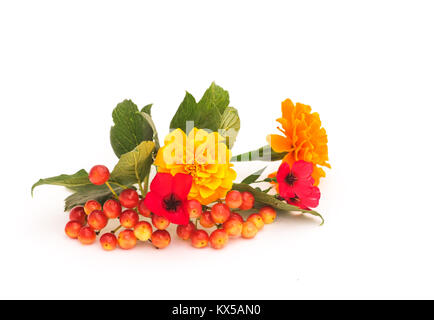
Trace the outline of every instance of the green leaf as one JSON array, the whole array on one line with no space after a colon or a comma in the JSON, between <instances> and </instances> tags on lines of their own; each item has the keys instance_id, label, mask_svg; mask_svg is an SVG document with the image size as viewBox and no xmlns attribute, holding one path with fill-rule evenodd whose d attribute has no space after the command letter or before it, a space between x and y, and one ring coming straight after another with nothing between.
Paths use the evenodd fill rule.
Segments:
<instances>
[{"instance_id":1,"label":"green leaf","mask_svg":"<svg viewBox=\"0 0 434 320\"><path fill-rule=\"evenodd\" d=\"M112 147L116 155L120 158L122 154L132 151L137 146L142 142L152 140L153 135L153 131L149 124L138 112L139 111L136 105L130 100L124 100L121 104L120 102L113 111L112 115L114 124L111 128L110 137ZM150 111L150 107L144 107Z\"/></svg>"},{"instance_id":2,"label":"green leaf","mask_svg":"<svg viewBox=\"0 0 434 320\"><path fill-rule=\"evenodd\" d=\"M244 183L239 184L233 184L232 189L242 192L248 191L248 192L252 193L255 198L255 203L271 206L276 209L289 212L300 212L310 214L320 218L322 220L321 225L325 224L322 216L317 212L313 210L308 210L300 209L299 207L291 205L284 201L282 201L273 196L258 190Z\"/></svg>"},{"instance_id":3,"label":"green leaf","mask_svg":"<svg viewBox=\"0 0 434 320\"><path fill-rule=\"evenodd\" d=\"M250 184L256 182L257 180L264 171L267 168L265 167L261 169L250 175L244 179L241 183L248 184Z\"/></svg>"},{"instance_id":4,"label":"green leaf","mask_svg":"<svg viewBox=\"0 0 434 320\"><path fill-rule=\"evenodd\" d=\"M237 155L232 157L231 161L233 162L250 161L275 161L283 159L287 153L288 152L278 153L276 152L268 145L265 146L260 148L256 150Z\"/></svg>"},{"instance_id":5,"label":"green leaf","mask_svg":"<svg viewBox=\"0 0 434 320\"><path fill-rule=\"evenodd\" d=\"M146 114L151 115L151 109L153 105L154 104L149 104L145 106L139 111L141 112L148 113Z\"/></svg>"},{"instance_id":6,"label":"green leaf","mask_svg":"<svg viewBox=\"0 0 434 320\"><path fill-rule=\"evenodd\" d=\"M151 165L153 161L152 156L153 151L155 146L154 142L150 141L144 141L135 148L134 150L124 154L121 156L118 163L113 170L111 174L111 179L121 184L126 185L134 184L143 182L145 178L149 175Z\"/></svg>"},{"instance_id":7,"label":"green leaf","mask_svg":"<svg viewBox=\"0 0 434 320\"><path fill-rule=\"evenodd\" d=\"M154 152L156 153L160 147L158 135L158 133L155 125L150 114L147 113L142 111L142 112L139 113L145 120L149 124L153 131L153 135L152 140L154 141L155 145L155 150Z\"/></svg>"},{"instance_id":8,"label":"green leaf","mask_svg":"<svg viewBox=\"0 0 434 320\"><path fill-rule=\"evenodd\" d=\"M215 132L219 130L222 120L222 116L229 104L229 93L214 83L208 88L199 102L197 102L191 94L187 92L183 100L171 122L170 127L172 129L181 128L184 132L188 133L191 128L187 128L187 121L193 121L196 128L205 129Z\"/></svg>"},{"instance_id":9,"label":"green leaf","mask_svg":"<svg viewBox=\"0 0 434 320\"><path fill-rule=\"evenodd\" d=\"M226 139L226 143L229 149L233 147L238 133L240 129L240 120L237 109L231 107L227 107L222 115L221 120L219 127L219 133Z\"/></svg>"},{"instance_id":10,"label":"green leaf","mask_svg":"<svg viewBox=\"0 0 434 320\"><path fill-rule=\"evenodd\" d=\"M83 169L71 175L66 174L62 174L58 176L42 179L41 179L32 186L31 191L32 197L34 190L37 186L44 185L52 185L63 186L73 190L83 186L91 184L88 177L87 171Z\"/></svg>"},{"instance_id":11,"label":"green leaf","mask_svg":"<svg viewBox=\"0 0 434 320\"><path fill-rule=\"evenodd\" d=\"M179 128L185 132L188 133L186 129L186 121L195 121L195 126L198 127L197 118L196 120L197 114L196 116L197 110L197 104L194 97L190 93L186 92L185 96L178 109L171 121L170 126L171 129L175 129Z\"/></svg>"},{"instance_id":12,"label":"green leaf","mask_svg":"<svg viewBox=\"0 0 434 320\"><path fill-rule=\"evenodd\" d=\"M89 200L97 200L102 204L108 199L113 197L112 193L106 185L97 186L91 184L89 185L78 187L76 192L69 196L65 200L65 211L69 211L74 207L79 205L83 205ZM114 185L111 186L118 195L123 189L122 187Z\"/></svg>"}]
</instances>

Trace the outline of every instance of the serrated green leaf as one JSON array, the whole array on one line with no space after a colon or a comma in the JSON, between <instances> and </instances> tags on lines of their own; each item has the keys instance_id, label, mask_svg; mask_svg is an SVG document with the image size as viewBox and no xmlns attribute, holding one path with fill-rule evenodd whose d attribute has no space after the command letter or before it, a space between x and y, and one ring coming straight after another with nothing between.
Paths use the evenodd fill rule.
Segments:
<instances>
[{"instance_id":1,"label":"serrated green leaf","mask_svg":"<svg viewBox=\"0 0 434 320\"><path fill-rule=\"evenodd\" d=\"M118 163L113 170L111 174L111 179L120 183L120 184L127 185L143 182L145 178L149 175L150 168L153 162L152 155L155 146L154 142L150 141L144 141L138 145L135 149L127 153L123 154L120 158Z\"/></svg>"},{"instance_id":2,"label":"serrated green leaf","mask_svg":"<svg viewBox=\"0 0 434 320\"><path fill-rule=\"evenodd\" d=\"M154 141L155 145L155 149L154 153L158 152L158 150L160 147L159 141L158 134L156 127L152 119L151 115L145 112L140 112L140 114L148 123L151 127L153 131L153 135L152 140Z\"/></svg>"},{"instance_id":3,"label":"serrated green leaf","mask_svg":"<svg viewBox=\"0 0 434 320\"><path fill-rule=\"evenodd\" d=\"M232 157L231 160L232 162L253 161L275 161L283 159L287 153L286 152L280 153L275 152L271 147L267 145L256 150L237 155Z\"/></svg>"},{"instance_id":4,"label":"serrated green leaf","mask_svg":"<svg viewBox=\"0 0 434 320\"><path fill-rule=\"evenodd\" d=\"M186 121L195 121L195 126L197 125L196 122L197 104L194 97L188 92L186 92L185 96L178 109L171 121L170 126L171 129L175 129L179 128L184 131L188 133L186 129Z\"/></svg>"},{"instance_id":5,"label":"serrated green leaf","mask_svg":"<svg viewBox=\"0 0 434 320\"><path fill-rule=\"evenodd\" d=\"M120 102L113 111L112 115L114 124L111 129L110 134L110 139L112 147L116 155L120 158L122 154L132 151L137 146L142 142L152 140L153 135L153 131L150 126L138 112L139 111L136 105L130 100L124 100L121 104Z\"/></svg>"},{"instance_id":6,"label":"serrated green leaf","mask_svg":"<svg viewBox=\"0 0 434 320\"><path fill-rule=\"evenodd\" d=\"M89 200L97 200L102 204L108 199L113 197L112 193L106 185L97 186L91 184L77 188L76 192L72 194L65 199L65 211L69 211L74 207L79 205L83 205ZM123 189L123 188L112 184L112 187L118 195Z\"/></svg>"},{"instance_id":7,"label":"serrated green leaf","mask_svg":"<svg viewBox=\"0 0 434 320\"><path fill-rule=\"evenodd\" d=\"M248 192L252 193L255 198L255 203L263 205L267 205L279 210L290 212L300 212L309 214L318 217L322 220L321 225L325 224L322 216L317 212L313 210L308 210L300 209L299 207L291 205L284 201L282 201L273 196L253 188L247 184L242 183L238 184L234 183L232 189L242 192L248 191Z\"/></svg>"},{"instance_id":8,"label":"serrated green leaf","mask_svg":"<svg viewBox=\"0 0 434 320\"><path fill-rule=\"evenodd\" d=\"M88 177L86 170L82 169L75 173L70 175L66 174L62 174L58 176L42 179L41 179L32 186L31 191L32 197L34 190L37 186L44 185L52 185L63 186L73 190L82 186L91 184Z\"/></svg>"},{"instance_id":9,"label":"serrated green leaf","mask_svg":"<svg viewBox=\"0 0 434 320\"><path fill-rule=\"evenodd\" d=\"M242 181L241 183L248 184L250 184L256 182L258 178L259 178L266 168L266 167L263 168L250 175L243 180Z\"/></svg>"},{"instance_id":10,"label":"serrated green leaf","mask_svg":"<svg viewBox=\"0 0 434 320\"><path fill-rule=\"evenodd\" d=\"M221 120L219 127L219 133L225 138L228 148L231 149L235 142L238 133L240 129L240 120L237 109L231 107L227 107L222 115Z\"/></svg>"},{"instance_id":11,"label":"serrated green leaf","mask_svg":"<svg viewBox=\"0 0 434 320\"><path fill-rule=\"evenodd\" d=\"M149 104L145 106L139 111L141 112L148 113L146 114L151 115L151 109L153 105L154 104Z\"/></svg>"}]
</instances>

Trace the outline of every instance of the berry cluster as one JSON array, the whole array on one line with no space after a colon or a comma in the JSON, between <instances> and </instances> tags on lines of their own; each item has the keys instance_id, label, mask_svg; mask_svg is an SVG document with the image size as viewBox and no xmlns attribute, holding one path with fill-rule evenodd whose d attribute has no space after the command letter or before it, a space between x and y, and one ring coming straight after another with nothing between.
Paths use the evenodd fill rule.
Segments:
<instances>
[{"instance_id":1,"label":"berry cluster","mask_svg":"<svg viewBox=\"0 0 434 320\"><path fill-rule=\"evenodd\" d=\"M102 248L108 251L113 250L118 246L122 249L130 249L136 246L137 241L149 241L157 248L161 249L167 247L171 241L170 233L166 230L171 223L167 218L153 214L146 206L144 201L134 189L124 189L116 198L107 200L103 205L95 200L88 200L84 206L74 207L69 214L69 220L64 229L68 237L79 240L82 244L87 245L94 243L97 237L108 224L110 219L117 219L120 225L113 230L102 234L99 240ZM209 245L215 249L221 249L226 245L230 237L242 237L248 239L255 237L257 233L266 224L272 223L276 217L276 211L271 207L264 207L244 220L237 210L249 210L253 208L255 199L251 193L232 190L226 194L225 204L221 201L215 204L211 208L202 206L197 200L187 200L185 210L189 213L190 221L187 225L178 225L176 232L179 237L184 240L190 240L193 247L200 249ZM107 184L110 176L109 170L104 166L98 165L91 169L89 175L90 181L97 185ZM210 233L198 228L198 224L204 228L217 228ZM122 229L116 237L116 233Z\"/></svg>"}]
</instances>

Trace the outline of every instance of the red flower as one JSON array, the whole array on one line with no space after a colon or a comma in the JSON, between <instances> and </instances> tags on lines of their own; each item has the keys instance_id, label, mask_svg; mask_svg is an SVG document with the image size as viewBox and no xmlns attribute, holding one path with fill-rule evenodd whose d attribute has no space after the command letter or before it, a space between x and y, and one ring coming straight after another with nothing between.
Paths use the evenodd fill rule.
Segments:
<instances>
[{"instance_id":1,"label":"red flower","mask_svg":"<svg viewBox=\"0 0 434 320\"><path fill-rule=\"evenodd\" d=\"M189 215L185 208L185 204L192 185L192 177L191 175L179 173L173 176L169 173L157 173L150 185L150 192L148 192L144 200L145 204L154 214L165 217L171 222L175 224L186 225L189 223Z\"/></svg>"},{"instance_id":2,"label":"red flower","mask_svg":"<svg viewBox=\"0 0 434 320\"><path fill-rule=\"evenodd\" d=\"M314 207L318 206L320 196L320 192L318 188L313 186L314 180L312 176L313 168L313 164L305 161L296 161L291 168L289 164L285 162L282 163L277 173L276 179L279 185L279 190L280 196L284 198L289 203L298 206L303 209L308 209L308 207Z\"/></svg>"}]
</instances>

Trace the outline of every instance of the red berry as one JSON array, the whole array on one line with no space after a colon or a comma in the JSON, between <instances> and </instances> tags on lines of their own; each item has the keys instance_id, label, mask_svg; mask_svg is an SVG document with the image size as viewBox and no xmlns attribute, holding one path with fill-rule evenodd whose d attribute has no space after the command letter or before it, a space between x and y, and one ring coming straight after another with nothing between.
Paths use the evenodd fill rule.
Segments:
<instances>
[{"instance_id":1,"label":"red berry","mask_svg":"<svg viewBox=\"0 0 434 320\"><path fill-rule=\"evenodd\" d=\"M226 195L225 201L228 207L232 209L236 209L240 207L242 203L243 202L241 193L239 191L235 190L230 190Z\"/></svg>"},{"instance_id":2,"label":"red berry","mask_svg":"<svg viewBox=\"0 0 434 320\"><path fill-rule=\"evenodd\" d=\"M110 177L110 173L108 169L108 168L103 165L97 165L93 167L92 167L89 173L89 179L93 184L98 185L102 185L108 181Z\"/></svg>"},{"instance_id":3,"label":"red berry","mask_svg":"<svg viewBox=\"0 0 434 320\"><path fill-rule=\"evenodd\" d=\"M243 222L237 219L237 218L232 217L226 221L223 225L224 230L226 231L229 236L233 237L237 237L241 235L242 230Z\"/></svg>"},{"instance_id":4,"label":"red berry","mask_svg":"<svg viewBox=\"0 0 434 320\"><path fill-rule=\"evenodd\" d=\"M159 249L162 249L166 247L170 244L171 240L170 233L165 230L157 230L153 232L151 237L151 241L154 246Z\"/></svg>"},{"instance_id":5,"label":"red berry","mask_svg":"<svg viewBox=\"0 0 434 320\"><path fill-rule=\"evenodd\" d=\"M252 214L247 218L247 221L250 221L254 223L258 230L261 230L264 226L264 222L260 214L256 213Z\"/></svg>"},{"instance_id":6,"label":"red berry","mask_svg":"<svg viewBox=\"0 0 434 320\"><path fill-rule=\"evenodd\" d=\"M103 211L98 210L94 210L89 216L88 219L88 223L90 227L95 230L100 230L104 228L107 225L108 221L107 217L106 216Z\"/></svg>"},{"instance_id":7,"label":"red berry","mask_svg":"<svg viewBox=\"0 0 434 320\"><path fill-rule=\"evenodd\" d=\"M228 235L225 230L221 229L217 229L212 232L209 238L210 244L212 248L216 249L220 249L224 247L227 244L228 240Z\"/></svg>"},{"instance_id":8,"label":"red berry","mask_svg":"<svg viewBox=\"0 0 434 320\"><path fill-rule=\"evenodd\" d=\"M121 213L120 218L119 216L120 224L125 228L134 228L134 227L139 221L139 216L134 210L128 209Z\"/></svg>"},{"instance_id":9,"label":"red berry","mask_svg":"<svg viewBox=\"0 0 434 320\"><path fill-rule=\"evenodd\" d=\"M211 209L211 216L214 222L219 224L223 223L230 217L231 213L231 212L228 206L222 203L216 203Z\"/></svg>"},{"instance_id":10,"label":"red berry","mask_svg":"<svg viewBox=\"0 0 434 320\"><path fill-rule=\"evenodd\" d=\"M69 217L70 221L76 221L84 225L86 224L86 214L83 206L75 206L70 212Z\"/></svg>"},{"instance_id":11,"label":"red berry","mask_svg":"<svg viewBox=\"0 0 434 320\"><path fill-rule=\"evenodd\" d=\"M199 218L202 213L202 206L200 202L194 199L187 201L185 206L190 218L194 219L195 218Z\"/></svg>"},{"instance_id":12,"label":"red berry","mask_svg":"<svg viewBox=\"0 0 434 320\"><path fill-rule=\"evenodd\" d=\"M186 225L178 225L177 230L177 234L181 239L186 240L190 239L192 232L194 232L196 230L195 225L191 222L190 222Z\"/></svg>"},{"instance_id":13,"label":"red berry","mask_svg":"<svg viewBox=\"0 0 434 320\"><path fill-rule=\"evenodd\" d=\"M195 230L191 235L191 243L193 247L198 248L203 248L207 246L209 241L209 237L207 232L203 230Z\"/></svg>"},{"instance_id":14,"label":"red berry","mask_svg":"<svg viewBox=\"0 0 434 320\"><path fill-rule=\"evenodd\" d=\"M265 224L268 224L273 223L276 217L276 213L275 209L269 206L267 206L260 209L259 213L261 216Z\"/></svg>"},{"instance_id":15,"label":"red berry","mask_svg":"<svg viewBox=\"0 0 434 320\"><path fill-rule=\"evenodd\" d=\"M89 245L95 242L96 238L96 235L94 231L91 227L82 227L79 232L78 235L78 239L81 243L85 245Z\"/></svg>"},{"instance_id":16,"label":"red berry","mask_svg":"<svg viewBox=\"0 0 434 320\"><path fill-rule=\"evenodd\" d=\"M238 220L243 223L244 221L243 217L239 214L234 212L232 213L230 218L234 218L234 219Z\"/></svg>"},{"instance_id":17,"label":"red berry","mask_svg":"<svg viewBox=\"0 0 434 320\"><path fill-rule=\"evenodd\" d=\"M211 212L210 211L206 211L200 216L200 220L199 221L201 225L205 228L210 228L214 226L215 224L211 216Z\"/></svg>"},{"instance_id":18,"label":"red berry","mask_svg":"<svg viewBox=\"0 0 434 320\"><path fill-rule=\"evenodd\" d=\"M137 223L134 228L134 234L138 240L139 239L141 241L145 241L149 240L153 232L152 227L148 222L144 221L141 221Z\"/></svg>"},{"instance_id":19,"label":"red berry","mask_svg":"<svg viewBox=\"0 0 434 320\"><path fill-rule=\"evenodd\" d=\"M115 235L111 233L104 233L100 238L100 243L103 249L107 251L110 251L115 249L117 245L117 239Z\"/></svg>"},{"instance_id":20,"label":"red berry","mask_svg":"<svg viewBox=\"0 0 434 320\"><path fill-rule=\"evenodd\" d=\"M70 221L66 224L65 229L65 231L66 235L72 239L77 239L79 232L82 227L82 225L80 222L76 221Z\"/></svg>"},{"instance_id":21,"label":"red berry","mask_svg":"<svg viewBox=\"0 0 434 320\"><path fill-rule=\"evenodd\" d=\"M88 215L94 211L95 210L101 210L102 208L101 204L98 201L94 200L89 200L85 203L84 210L87 215Z\"/></svg>"},{"instance_id":22,"label":"red berry","mask_svg":"<svg viewBox=\"0 0 434 320\"><path fill-rule=\"evenodd\" d=\"M121 214L122 208L119 202L113 199L109 199L104 203L103 210L108 219L113 219L117 218Z\"/></svg>"},{"instance_id":23,"label":"red berry","mask_svg":"<svg viewBox=\"0 0 434 320\"><path fill-rule=\"evenodd\" d=\"M118 236L118 243L119 247L125 250L131 249L136 246L137 240L135 236L133 231L129 229L128 229L121 231Z\"/></svg>"},{"instance_id":24,"label":"red berry","mask_svg":"<svg viewBox=\"0 0 434 320\"><path fill-rule=\"evenodd\" d=\"M139 198L139 197L136 191L132 189L126 189L121 192L119 196L119 200L122 206L126 208L130 209L134 208L138 206Z\"/></svg>"},{"instance_id":25,"label":"red berry","mask_svg":"<svg viewBox=\"0 0 434 320\"><path fill-rule=\"evenodd\" d=\"M247 210L251 209L254 205L255 200L253 195L249 192L243 192L241 193L242 197L242 203L240 207L241 210Z\"/></svg>"},{"instance_id":26,"label":"red berry","mask_svg":"<svg viewBox=\"0 0 434 320\"><path fill-rule=\"evenodd\" d=\"M151 212L147 207L145 204L144 199L142 199L139 201L138 208L139 213L145 217L151 217Z\"/></svg>"}]
</instances>

